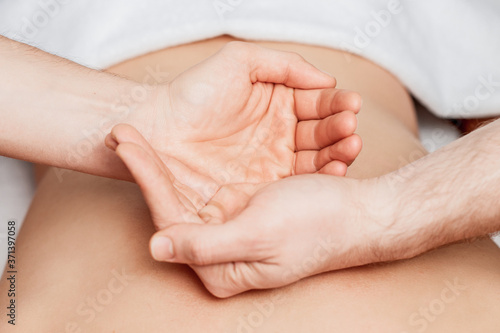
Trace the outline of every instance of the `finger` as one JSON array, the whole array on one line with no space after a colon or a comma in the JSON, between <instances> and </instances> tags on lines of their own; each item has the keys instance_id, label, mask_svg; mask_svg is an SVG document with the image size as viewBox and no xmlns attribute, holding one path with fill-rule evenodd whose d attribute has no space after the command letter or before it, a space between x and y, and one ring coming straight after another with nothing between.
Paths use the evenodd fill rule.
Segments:
<instances>
[{"instance_id":1,"label":"finger","mask_svg":"<svg viewBox=\"0 0 500 333\"><path fill-rule=\"evenodd\" d=\"M208 176L195 172L187 166L174 158L166 157L163 155L159 158L167 167L167 168L171 173L171 179L176 178L172 182L179 191L181 187L185 190L183 193L189 193L189 197L194 200L196 196L198 200L192 203L197 207L201 204L203 206L212 198L219 188L218 183Z\"/></svg>"},{"instance_id":2,"label":"finger","mask_svg":"<svg viewBox=\"0 0 500 333\"><path fill-rule=\"evenodd\" d=\"M308 174L314 173L318 171L314 162L318 151L314 150L303 150L295 153L295 160L294 173L295 175Z\"/></svg>"},{"instance_id":3,"label":"finger","mask_svg":"<svg viewBox=\"0 0 500 333\"><path fill-rule=\"evenodd\" d=\"M234 55L242 57L241 62L247 64L249 67L250 78L253 83L258 82L265 82L283 84L292 88L310 89L335 87L336 79L316 68L299 55L295 53L273 50L250 43L234 42L226 45L225 51L230 53L234 58Z\"/></svg>"},{"instance_id":4,"label":"finger","mask_svg":"<svg viewBox=\"0 0 500 333\"><path fill-rule=\"evenodd\" d=\"M355 134L343 139L338 142L319 151L313 150L304 150L296 153L295 166L295 174L307 174L314 173L319 171L331 162L336 161L342 162L347 166L351 165L359 154L362 148L362 139L356 134ZM344 169L342 166L340 174ZM336 172L338 167L335 167Z\"/></svg>"},{"instance_id":5,"label":"finger","mask_svg":"<svg viewBox=\"0 0 500 333\"><path fill-rule=\"evenodd\" d=\"M357 119L355 115L352 111L344 111L321 120L317 120L301 121L297 123L296 136L296 148L298 151L303 150L318 150L331 145L353 134L357 127Z\"/></svg>"},{"instance_id":6,"label":"finger","mask_svg":"<svg viewBox=\"0 0 500 333\"><path fill-rule=\"evenodd\" d=\"M184 188L188 187L194 190L200 197L200 201L204 204L214 195L218 188L217 183L208 177L197 173L175 159L164 155L160 157L146 139L133 127L127 124L117 124L106 138L106 144L111 150L114 145L125 142L136 143L150 155L160 167L164 173L168 175L173 184L177 178L176 185L185 184ZM195 206L198 206L202 203L196 203Z\"/></svg>"},{"instance_id":7,"label":"finger","mask_svg":"<svg viewBox=\"0 0 500 333\"><path fill-rule=\"evenodd\" d=\"M143 149L149 156L160 168L162 172L168 175L169 179L173 182L175 178L168 168L166 167L164 162L169 162L162 160L143 136L139 133L137 129L130 125L126 124L119 124L114 126L110 134L109 144L114 145L113 141L118 144L123 143L133 143L137 145Z\"/></svg>"},{"instance_id":8,"label":"finger","mask_svg":"<svg viewBox=\"0 0 500 333\"><path fill-rule=\"evenodd\" d=\"M251 289L254 289L260 287L255 283L263 278L258 274L262 271L255 268L255 263L238 262L221 264L204 266L190 265L190 266L198 276L208 291L218 298L227 298ZM275 287L275 285L270 286L265 286L268 288Z\"/></svg>"},{"instance_id":9,"label":"finger","mask_svg":"<svg viewBox=\"0 0 500 333\"><path fill-rule=\"evenodd\" d=\"M158 232L152 237L150 244L151 253L155 260L182 263L201 265L208 265L236 261L254 261L262 256L263 249L256 246L260 243L258 238L252 236L252 232L243 227L239 224L231 221L224 224L176 224Z\"/></svg>"},{"instance_id":10,"label":"finger","mask_svg":"<svg viewBox=\"0 0 500 333\"><path fill-rule=\"evenodd\" d=\"M306 90L296 89L294 92L296 113L299 120L307 120L322 119L339 112L349 110L357 114L362 106L362 101L361 97L358 93L347 90L335 89L322 89Z\"/></svg>"},{"instance_id":11,"label":"finger","mask_svg":"<svg viewBox=\"0 0 500 333\"><path fill-rule=\"evenodd\" d=\"M352 135L342 140L331 146L325 148L321 150L316 154L314 163L316 170L320 170L329 163L336 160L344 163L349 167L359 154L362 147L362 143L361 138L356 134Z\"/></svg>"},{"instance_id":12,"label":"finger","mask_svg":"<svg viewBox=\"0 0 500 333\"><path fill-rule=\"evenodd\" d=\"M242 212L255 192L268 184L263 183L261 184L231 184L222 186L216 194L198 213L203 220L208 223L223 223L236 217L241 212Z\"/></svg>"},{"instance_id":13,"label":"finger","mask_svg":"<svg viewBox=\"0 0 500 333\"><path fill-rule=\"evenodd\" d=\"M115 151L116 147L118 146L118 142L112 137L111 133L108 133L105 138L105 146L114 151Z\"/></svg>"},{"instance_id":14,"label":"finger","mask_svg":"<svg viewBox=\"0 0 500 333\"><path fill-rule=\"evenodd\" d=\"M166 165L164 164L173 160L167 157L164 162L143 136L139 133L137 129L130 125L126 124L118 124L111 130L109 144L111 145L125 143L133 143L140 147L153 161L160 170L163 175L169 178L170 182L173 186L175 182L175 177ZM187 207L192 203L182 194L180 192L184 193L192 191L191 189L184 185L177 183L177 189L174 185L174 191L181 204ZM203 204L197 204L203 206Z\"/></svg>"},{"instance_id":15,"label":"finger","mask_svg":"<svg viewBox=\"0 0 500 333\"><path fill-rule=\"evenodd\" d=\"M295 167L295 175L306 174L319 173L340 176L344 176L347 170L347 164L339 160L334 160L328 163L320 169L318 169L315 163L316 157L318 153L317 151L301 151L297 153L297 159Z\"/></svg>"},{"instance_id":16,"label":"finger","mask_svg":"<svg viewBox=\"0 0 500 333\"><path fill-rule=\"evenodd\" d=\"M321 174L326 174L336 176L343 177L346 175L347 171L347 165L344 163L336 160L329 163L317 172Z\"/></svg>"},{"instance_id":17,"label":"finger","mask_svg":"<svg viewBox=\"0 0 500 333\"><path fill-rule=\"evenodd\" d=\"M120 143L116 149L116 153L122 160L130 171L136 182L139 186L150 210L153 221L158 228L164 228L171 224L185 221L190 215L182 205L169 178L151 157L141 147L134 143Z\"/></svg>"}]
</instances>

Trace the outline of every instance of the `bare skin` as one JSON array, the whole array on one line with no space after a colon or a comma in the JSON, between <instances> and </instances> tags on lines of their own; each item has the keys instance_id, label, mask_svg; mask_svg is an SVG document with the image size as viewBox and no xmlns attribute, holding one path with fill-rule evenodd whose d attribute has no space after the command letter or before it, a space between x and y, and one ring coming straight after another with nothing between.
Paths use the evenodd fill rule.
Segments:
<instances>
[{"instance_id":1,"label":"bare skin","mask_svg":"<svg viewBox=\"0 0 500 333\"><path fill-rule=\"evenodd\" d=\"M19 330L48 332L123 332L185 331L244 332L306 331L317 332L333 331L342 332L372 331L391 332L494 332L499 324L497 317L500 300L500 251L489 239L448 246L409 260L321 274L276 290L248 292L228 299L220 300L210 295L193 272L187 266L155 262L148 252L148 240L154 232L147 207L136 185L128 183L75 173L65 175L63 182L59 182L55 172L49 171L40 185L18 241L18 252ZM357 133L363 138L364 149L348 171L348 177L366 178L390 172L425 154L416 137L416 124L411 101L406 91L393 76L368 61L333 50L291 44L265 43L266 46L296 51L321 69L336 74L340 87L361 92L364 100ZM154 66L160 64L163 70L171 72L172 76L218 50L229 38L221 38L174 48L147 55L116 66L111 71L141 81L147 65ZM5 305L7 284L4 276L0 285L0 302ZM305 262L298 270L308 270ZM8 327L3 319L0 328ZM3 305L1 316L5 318Z\"/></svg>"}]
</instances>

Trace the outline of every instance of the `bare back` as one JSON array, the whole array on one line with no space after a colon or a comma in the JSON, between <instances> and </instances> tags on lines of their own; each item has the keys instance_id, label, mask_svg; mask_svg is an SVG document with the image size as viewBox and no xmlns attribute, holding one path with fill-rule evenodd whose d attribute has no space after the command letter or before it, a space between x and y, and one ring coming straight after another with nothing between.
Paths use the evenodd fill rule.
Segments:
<instances>
[{"instance_id":1,"label":"bare back","mask_svg":"<svg viewBox=\"0 0 500 333\"><path fill-rule=\"evenodd\" d=\"M277 290L254 291L223 300L214 298L204 288L194 273L186 266L154 262L148 251L148 241L154 231L147 208L135 184L70 172L61 174L50 169L40 184L18 240L18 311L17 330L24 332L347 332L494 332L500 325L500 250L489 239L448 246L409 260L350 269L318 275ZM317 47L280 43L261 43L269 47L298 52L316 66L335 75L340 87L360 92L364 100L358 131L364 142L364 150L349 171L348 176L358 178L374 177L396 169L425 154L417 138L415 116L410 97L402 85L389 73L367 60L338 51ZM170 80L184 70L214 53L232 38L224 36L215 39L164 50L133 59L108 70L141 82L145 80ZM13 329L6 324L7 281L4 275L0 284L1 321L0 330Z\"/></svg>"}]
</instances>

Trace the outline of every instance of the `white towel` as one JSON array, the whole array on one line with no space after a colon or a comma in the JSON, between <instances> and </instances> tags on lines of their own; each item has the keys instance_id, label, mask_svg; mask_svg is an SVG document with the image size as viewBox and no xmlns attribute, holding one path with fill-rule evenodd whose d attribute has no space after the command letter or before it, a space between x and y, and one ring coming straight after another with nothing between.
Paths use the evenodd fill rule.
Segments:
<instances>
[{"instance_id":1,"label":"white towel","mask_svg":"<svg viewBox=\"0 0 500 333\"><path fill-rule=\"evenodd\" d=\"M288 41L345 49L359 54L381 65L398 77L417 98L435 114L442 117L467 118L500 115L500 6L500 0L442 0L438 1L412 0L401 1L395 0L307 0L176 0L25 0L0 2L0 33L94 68L103 68L135 56L166 47L226 34L245 39Z\"/></svg>"}]
</instances>

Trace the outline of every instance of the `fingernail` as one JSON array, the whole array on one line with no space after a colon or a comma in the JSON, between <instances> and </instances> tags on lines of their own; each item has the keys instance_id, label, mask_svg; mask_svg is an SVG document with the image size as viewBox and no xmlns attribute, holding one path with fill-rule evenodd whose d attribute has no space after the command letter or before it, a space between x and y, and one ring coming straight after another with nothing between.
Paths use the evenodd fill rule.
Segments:
<instances>
[{"instance_id":1,"label":"fingernail","mask_svg":"<svg viewBox=\"0 0 500 333\"><path fill-rule=\"evenodd\" d=\"M110 134L109 134L105 141L106 146L112 150L116 150L118 143L114 137Z\"/></svg>"},{"instance_id":2,"label":"fingernail","mask_svg":"<svg viewBox=\"0 0 500 333\"><path fill-rule=\"evenodd\" d=\"M151 250L153 258L158 261L166 261L173 258L174 255L173 250L173 245L171 240L167 237L155 237L152 241L151 246Z\"/></svg>"}]
</instances>

